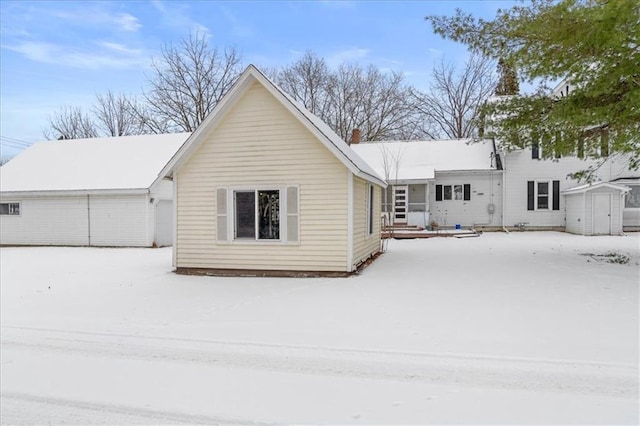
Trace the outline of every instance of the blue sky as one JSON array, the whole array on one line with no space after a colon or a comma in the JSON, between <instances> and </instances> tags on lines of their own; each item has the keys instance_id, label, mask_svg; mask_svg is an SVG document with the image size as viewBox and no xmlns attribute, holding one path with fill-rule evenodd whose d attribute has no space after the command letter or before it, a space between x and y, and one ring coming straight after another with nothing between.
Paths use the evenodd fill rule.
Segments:
<instances>
[{"instance_id":1,"label":"blue sky","mask_svg":"<svg viewBox=\"0 0 640 426\"><path fill-rule=\"evenodd\" d=\"M109 90L136 95L144 89L151 59L158 55L164 43L177 43L195 29L209 37L210 44L221 48L232 46L241 51L244 64L252 63L260 67L276 67L292 63L308 50L312 50L334 67L345 61L405 72L408 82L419 88L428 87L430 70L441 60L458 64L464 63L467 53L465 47L434 35L424 17L431 14L453 15L456 6L481 17L492 18L498 8L510 8L514 1L345 1L173 1L165 0L112 2L108 1L43 1L39 2L0 0L0 157L12 157L26 145L43 139L43 128L47 127L49 116L64 105L87 107L94 103L95 95Z\"/></svg>"}]
</instances>

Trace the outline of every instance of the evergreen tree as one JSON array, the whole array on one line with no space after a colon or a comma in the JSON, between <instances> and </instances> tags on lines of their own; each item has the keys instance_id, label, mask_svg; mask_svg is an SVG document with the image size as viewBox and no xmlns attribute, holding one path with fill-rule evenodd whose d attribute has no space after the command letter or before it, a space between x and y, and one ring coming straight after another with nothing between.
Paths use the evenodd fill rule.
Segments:
<instances>
[{"instance_id":1,"label":"evergreen tree","mask_svg":"<svg viewBox=\"0 0 640 426\"><path fill-rule=\"evenodd\" d=\"M583 146L585 156L598 157L605 137L609 148L607 152L627 154L632 168L640 164L640 2L632 0L532 0L526 4L499 11L493 20L478 19L458 9L454 17L438 16L426 16L436 33L452 40L466 44L470 48L516 68L524 80L538 84L538 89L535 94L513 97L487 105L486 116L494 119L488 124L505 147L523 147L534 139L542 141L544 153L574 153L577 146ZM567 78L573 89L562 98L551 97L549 84Z\"/></svg>"}]
</instances>

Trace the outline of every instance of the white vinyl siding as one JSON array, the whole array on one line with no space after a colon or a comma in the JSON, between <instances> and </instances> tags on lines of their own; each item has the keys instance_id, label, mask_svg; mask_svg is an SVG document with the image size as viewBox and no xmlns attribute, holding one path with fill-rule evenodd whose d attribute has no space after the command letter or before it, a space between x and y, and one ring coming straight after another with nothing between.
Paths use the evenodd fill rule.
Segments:
<instances>
[{"instance_id":1,"label":"white vinyl siding","mask_svg":"<svg viewBox=\"0 0 640 426\"><path fill-rule=\"evenodd\" d=\"M470 226L481 223L487 226L501 226L502 196L502 172L498 171L484 172L460 171L462 172L436 172L435 182L430 184L429 197L429 222L434 222L443 227L452 227L458 224L462 226ZM462 187L464 199L464 184L470 184L469 200L449 200L437 201L436 185L448 186L452 188L457 185ZM494 205L494 214L489 213L490 205ZM412 186L409 191L413 191Z\"/></svg>"},{"instance_id":2,"label":"white vinyl siding","mask_svg":"<svg viewBox=\"0 0 640 426\"><path fill-rule=\"evenodd\" d=\"M21 216L2 216L0 223L0 244L14 245L127 246L152 246L153 232L154 208L146 195L123 195L25 196L21 198Z\"/></svg>"},{"instance_id":3,"label":"white vinyl siding","mask_svg":"<svg viewBox=\"0 0 640 426\"><path fill-rule=\"evenodd\" d=\"M347 190L346 167L259 83L255 83L209 134L201 135L204 139L196 151L177 172L178 180L176 266L201 268L328 271L347 271ZM236 244L230 241L217 244L217 188L254 187L265 187L275 185L281 188L293 185L298 189L298 212L290 215L298 218L299 244L276 244L258 241L251 244Z\"/></svg>"}]
</instances>

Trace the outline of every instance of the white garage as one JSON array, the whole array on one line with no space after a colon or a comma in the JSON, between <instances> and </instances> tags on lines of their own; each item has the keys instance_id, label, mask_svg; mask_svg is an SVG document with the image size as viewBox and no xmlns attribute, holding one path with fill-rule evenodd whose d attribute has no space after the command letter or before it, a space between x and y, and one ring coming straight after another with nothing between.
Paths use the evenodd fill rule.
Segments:
<instances>
[{"instance_id":1,"label":"white garage","mask_svg":"<svg viewBox=\"0 0 640 426\"><path fill-rule=\"evenodd\" d=\"M38 142L0 168L0 245L128 246L133 247L167 246L172 244L173 229L173 183L157 177L159 172L188 137L189 133L134 136Z\"/></svg>"},{"instance_id":2,"label":"white garage","mask_svg":"<svg viewBox=\"0 0 640 426\"><path fill-rule=\"evenodd\" d=\"M629 187L617 184L602 182L574 187L563 192L565 199L566 227L567 232L584 235L621 235L623 231L623 213L625 202L625 195L630 191Z\"/></svg>"}]
</instances>

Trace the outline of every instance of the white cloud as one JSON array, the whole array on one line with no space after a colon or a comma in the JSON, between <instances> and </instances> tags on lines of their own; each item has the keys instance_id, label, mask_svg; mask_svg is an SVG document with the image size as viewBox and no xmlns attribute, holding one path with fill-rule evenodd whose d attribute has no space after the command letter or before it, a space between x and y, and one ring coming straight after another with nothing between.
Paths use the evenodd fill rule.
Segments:
<instances>
[{"instance_id":1,"label":"white cloud","mask_svg":"<svg viewBox=\"0 0 640 426\"><path fill-rule=\"evenodd\" d=\"M361 48L355 48L355 47L332 53L334 54L327 55L326 59L329 66L336 67L343 63L348 62L355 62L360 59L367 57L371 53L371 49Z\"/></svg>"},{"instance_id":2,"label":"white cloud","mask_svg":"<svg viewBox=\"0 0 640 426\"><path fill-rule=\"evenodd\" d=\"M136 16L126 13L121 13L115 14L98 7L92 7L71 11L62 11L60 10L52 12L52 15L60 19L73 22L77 25L92 26L96 25L121 31L134 32L140 29L142 25Z\"/></svg>"},{"instance_id":3,"label":"white cloud","mask_svg":"<svg viewBox=\"0 0 640 426\"><path fill-rule=\"evenodd\" d=\"M80 49L46 42L23 42L16 45L4 46L8 49L21 54L32 61L76 68L90 69L113 68L124 68L137 67L146 65L146 55L143 55L141 50L128 48L120 44L108 42L99 42L94 45L103 49L96 49L89 46Z\"/></svg>"},{"instance_id":4,"label":"white cloud","mask_svg":"<svg viewBox=\"0 0 640 426\"><path fill-rule=\"evenodd\" d=\"M116 17L116 21L119 25L122 30L134 32L141 28L142 26L139 21L136 17L129 14L124 13Z\"/></svg>"},{"instance_id":5,"label":"white cloud","mask_svg":"<svg viewBox=\"0 0 640 426\"><path fill-rule=\"evenodd\" d=\"M188 6L179 2L165 2L158 0L152 0L152 5L161 14L161 20L160 24L174 29L178 29L182 34L189 31L194 31L208 38L212 36L210 29L205 25L190 17L188 13Z\"/></svg>"}]
</instances>

